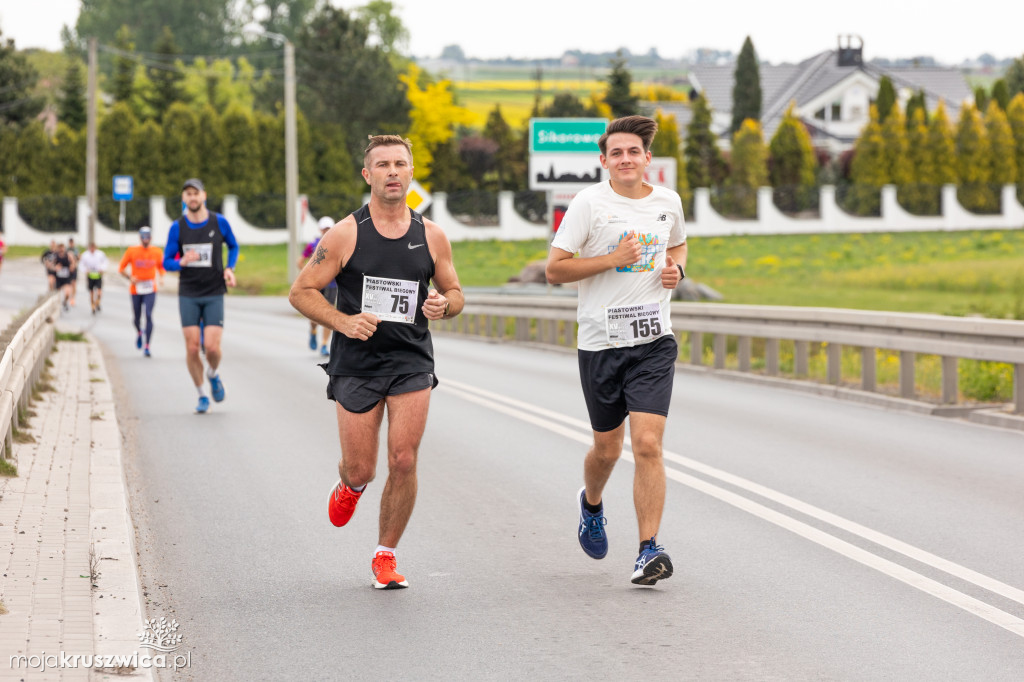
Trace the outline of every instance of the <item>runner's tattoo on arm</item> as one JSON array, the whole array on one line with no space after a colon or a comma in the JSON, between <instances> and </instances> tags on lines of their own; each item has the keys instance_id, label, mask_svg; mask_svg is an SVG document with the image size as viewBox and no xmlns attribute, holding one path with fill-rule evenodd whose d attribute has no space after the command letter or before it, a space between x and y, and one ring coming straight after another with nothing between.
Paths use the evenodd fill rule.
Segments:
<instances>
[{"instance_id":1,"label":"runner's tattoo on arm","mask_svg":"<svg viewBox=\"0 0 1024 682\"><path fill-rule=\"evenodd\" d=\"M327 251L322 245L318 245L314 257L312 261L312 265L317 265L323 261L326 257Z\"/></svg>"}]
</instances>

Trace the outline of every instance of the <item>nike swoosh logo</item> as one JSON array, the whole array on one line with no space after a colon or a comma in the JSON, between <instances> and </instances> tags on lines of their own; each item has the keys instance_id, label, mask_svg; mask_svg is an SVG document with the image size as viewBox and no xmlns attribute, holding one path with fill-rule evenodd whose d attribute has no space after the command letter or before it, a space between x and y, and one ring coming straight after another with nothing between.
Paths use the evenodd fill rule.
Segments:
<instances>
[{"instance_id":1,"label":"nike swoosh logo","mask_svg":"<svg viewBox=\"0 0 1024 682\"><path fill-rule=\"evenodd\" d=\"M424 244L420 244L414 245L410 243L406 244L410 250L420 247L424 246Z\"/></svg>"}]
</instances>

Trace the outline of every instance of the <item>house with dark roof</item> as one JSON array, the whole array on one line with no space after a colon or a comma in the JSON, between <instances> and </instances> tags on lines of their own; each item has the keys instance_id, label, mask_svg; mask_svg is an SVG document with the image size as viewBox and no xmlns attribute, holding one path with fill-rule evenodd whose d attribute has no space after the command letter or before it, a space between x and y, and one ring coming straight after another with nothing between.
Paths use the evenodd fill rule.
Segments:
<instances>
[{"instance_id":1,"label":"house with dark roof","mask_svg":"<svg viewBox=\"0 0 1024 682\"><path fill-rule=\"evenodd\" d=\"M973 101L973 93L957 68L936 66L908 67L885 67L863 61L863 42L854 36L847 36L846 46L840 38L838 48L817 54L796 64L760 64L760 82L762 90L762 126L766 141L773 135L791 102L795 104L795 111L810 131L814 146L835 154L851 148L869 119L870 106L876 98L881 78L888 75L894 86L901 106L918 91L924 92L928 110L933 112L939 101L943 101L951 121L958 121L961 105ZM712 110L712 129L728 144L731 119L735 64L723 65L693 65L688 77L694 89L703 92Z\"/></svg>"}]
</instances>

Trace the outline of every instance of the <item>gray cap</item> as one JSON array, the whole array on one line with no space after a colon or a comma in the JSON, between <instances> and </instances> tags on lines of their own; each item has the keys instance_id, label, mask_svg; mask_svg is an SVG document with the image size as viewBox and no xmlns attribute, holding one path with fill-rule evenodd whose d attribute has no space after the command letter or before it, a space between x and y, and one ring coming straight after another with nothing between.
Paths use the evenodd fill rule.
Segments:
<instances>
[{"instance_id":1,"label":"gray cap","mask_svg":"<svg viewBox=\"0 0 1024 682\"><path fill-rule=\"evenodd\" d=\"M138 230L140 238L152 237L152 231L151 227L147 226L143 226Z\"/></svg>"},{"instance_id":2,"label":"gray cap","mask_svg":"<svg viewBox=\"0 0 1024 682\"><path fill-rule=\"evenodd\" d=\"M197 178L190 178L184 182L182 189L183 192L187 188L191 187L199 191L205 191L202 181Z\"/></svg>"}]
</instances>

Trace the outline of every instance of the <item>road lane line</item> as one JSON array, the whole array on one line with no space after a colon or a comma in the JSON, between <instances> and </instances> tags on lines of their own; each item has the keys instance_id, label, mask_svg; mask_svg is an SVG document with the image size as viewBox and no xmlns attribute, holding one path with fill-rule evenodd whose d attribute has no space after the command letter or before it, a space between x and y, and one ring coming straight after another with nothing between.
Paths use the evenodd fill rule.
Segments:
<instances>
[{"instance_id":1,"label":"road lane line","mask_svg":"<svg viewBox=\"0 0 1024 682\"><path fill-rule=\"evenodd\" d=\"M781 527L809 540L995 624L1024 638L1024 620L904 567L802 522L730 491L667 466L666 474L677 481ZM665 458L737 486L823 521L986 589L1021 603L1020 590L818 508L754 483L673 453L665 452ZM548 430L589 446L593 441L589 423L563 415L554 414L524 402L509 398L453 380L446 380L445 385L448 390L462 398ZM628 445L624 449L623 459L634 461ZM584 434L557 422L585 430Z\"/></svg>"}]
</instances>

